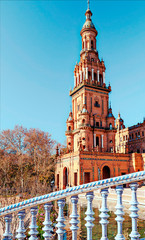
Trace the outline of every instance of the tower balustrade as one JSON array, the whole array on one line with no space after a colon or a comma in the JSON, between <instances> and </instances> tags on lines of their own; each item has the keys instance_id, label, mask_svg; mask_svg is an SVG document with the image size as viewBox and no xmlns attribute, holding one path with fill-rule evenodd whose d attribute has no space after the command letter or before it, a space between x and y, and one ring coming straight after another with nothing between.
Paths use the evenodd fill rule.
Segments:
<instances>
[{"instance_id":1,"label":"tower balustrade","mask_svg":"<svg viewBox=\"0 0 145 240\"><path fill-rule=\"evenodd\" d=\"M77 207L79 196L79 194L85 193L86 195L87 208L85 220L86 221L87 235L86 240L92 240L92 230L95 224L93 223L94 219L94 214L92 206L93 199L95 195L95 190L100 190L102 201L102 206L100 210L100 223L102 226L102 240L108 240L107 231L107 226L109 225L108 216L109 207L107 205L107 198L109 193L108 189L112 187L116 187L117 201L115 215L116 213L117 231L116 240L122 240L126 238L123 236L122 225L124 220L123 216L124 214L123 209L122 196L125 184L129 184L132 193L130 205L130 216L132 224L132 230L130 236L131 240L138 240L140 236L137 229L138 209L137 192L138 186L138 182L145 181L145 171L141 171L130 174L125 175L106 179L81 185L54 192L41 196L29 199L0 209L0 217L4 217L5 225L5 231L3 235L3 240L11 240L16 239L21 240L25 239L26 233L28 229L25 229L24 225L26 212L30 212L31 219L31 223L29 227L29 233L30 237L29 239L34 240L38 239L38 228L36 219L37 219L38 206L43 204L44 206L45 217L43 231L43 236L45 240L53 239L52 236L52 224L50 218L50 214L52 206L52 202L57 201L58 209L58 214L56 227L57 239L62 240L64 239L65 229L65 222L64 209L66 198L71 197L72 211L70 217L70 229L72 233L71 239L77 240L79 227L78 224L79 224ZM12 220L13 213L17 213L19 221L17 230L14 237L11 230Z\"/></svg>"}]
</instances>

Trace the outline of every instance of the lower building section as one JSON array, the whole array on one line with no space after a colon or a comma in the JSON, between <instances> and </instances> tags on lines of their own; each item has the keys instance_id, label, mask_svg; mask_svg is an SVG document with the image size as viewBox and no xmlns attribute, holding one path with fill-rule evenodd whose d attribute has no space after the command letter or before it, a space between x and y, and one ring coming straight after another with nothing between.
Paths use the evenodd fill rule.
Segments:
<instances>
[{"instance_id":1,"label":"lower building section","mask_svg":"<svg viewBox=\"0 0 145 240\"><path fill-rule=\"evenodd\" d=\"M145 154L140 154L136 153L130 154L108 153L88 152L83 151L80 151L57 156L56 161L55 184L57 190L86 183L99 180L117 176L124 175L128 173L131 173L135 171L141 171L145 169Z\"/></svg>"}]
</instances>

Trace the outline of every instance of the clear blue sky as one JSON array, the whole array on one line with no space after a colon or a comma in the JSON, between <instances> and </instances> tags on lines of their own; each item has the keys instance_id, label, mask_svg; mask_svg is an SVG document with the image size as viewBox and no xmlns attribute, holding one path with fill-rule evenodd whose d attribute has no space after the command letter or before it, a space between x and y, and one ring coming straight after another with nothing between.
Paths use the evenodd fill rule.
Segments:
<instances>
[{"instance_id":1,"label":"clear blue sky","mask_svg":"<svg viewBox=\"0 0 145 240\"><path fill-rule=\"evenodd\" d=\"M80 31L85 20L85 13L87 6L86 1L60 1L16 1L1 1L1 31L0 35L1 45L1 63L0 67L1 87L1 130L10 128L11 129L17 124L27 127L39 128L52 134L52 137L59 142L64 143L65 139L66 121L70 108L71 100L69 96L69 91L73 84L73 72L76 61L79 61L79 55L81 48L81 42ZM93 22L98 30L97 45L100 58L104 59L106 67L106 80L107 84L111 81L112 91L110 95L114 115L116 118L119 110L127 127L142 121L145 116L145 1L91 1L91 9L93 13Z\"/></svg>"}]
</instances>

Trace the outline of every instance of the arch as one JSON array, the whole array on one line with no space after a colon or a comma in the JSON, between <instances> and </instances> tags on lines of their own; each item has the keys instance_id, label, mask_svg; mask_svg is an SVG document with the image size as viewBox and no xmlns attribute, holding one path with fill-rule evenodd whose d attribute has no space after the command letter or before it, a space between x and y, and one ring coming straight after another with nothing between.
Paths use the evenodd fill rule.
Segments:
<instances>
[{"instance_id":1,"label":"arch","mask_svg":"<svg viewBox=\"0 0 145 240\"><path fill-rule=\"evenodd\" d=\"M68 130L71 131L71 126L70 127L69 125Z\"/></svg>"},{"instance_id":2,"label":"arch","mask_svg":"<svg viewBox=\"0 0 145 240\"><path fill-rule=\"evenodd\" d=\"M68 171L66 166L63 170L63 189L65 189L68 184Z\"/></svg>"},{"instance_id":3,"label":"arch","mask_svg":"<svg viewBox=\"0 0 145 240\"><path fill-rule=\"evenodd\" d=\"M105 165L103 168L102 173L103 180L104 179L110 178L110 168L109 167Z\"/></svg>"},{"instance_id":4,"label":"arch","mask_svg":"<svg viewBox=\"0 0 145 240\"><path fill-rule=\"evenodd\" d=\"M109 124L109 129L112 130L112 123Z\"/></svg>"}]
</instances>

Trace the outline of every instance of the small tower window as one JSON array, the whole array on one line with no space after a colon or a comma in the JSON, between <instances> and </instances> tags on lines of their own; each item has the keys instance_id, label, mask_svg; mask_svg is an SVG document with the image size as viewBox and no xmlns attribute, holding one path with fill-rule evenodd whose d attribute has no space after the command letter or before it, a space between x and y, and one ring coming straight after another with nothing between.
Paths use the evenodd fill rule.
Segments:
<instances>
[{"instance_id":1,"label":"small tower window","mask_svg":"<svg viewBox=\"0 0 145 240\"><path fill-rule=\"evenodd\" d=\"M103 79L102 74L99 74L99 77L100 85L104 84L103 83Z\"/></svg>"},{"instance_id":2,"label":"small tower window","mask_svg":"<svg viewBox=\"0 0 145 240\"><path fill-rule=\"evenodd\" d=\"M96 127L99 127L99 122L96 122Z\"/></svg>"},{"instance_id":3,"label":"small tower window","mask_svg":"<svg viewBox=\"0 0 145 240\"><path fill-rule=\"evenodd\" d=\"M82 121L83 125L85 123L85 119L83 119Z\"/></svg>"},{"instance_id":4,"label":"small tower window","mask_svg":"<svg viewBox=\"0 0 145 240\"><path fill-rule=\"evenodd\" d=\"M112 123L109 124L109 129L113 130L112 129Z\"/></svg>"},{"instance_id":5,"label":"small tower window","mask_svg":"<svg viewBox=\"0 0 145 240\"><path fill-rule=\"evenodd\" d=\"M93 49L93 40L91 40L91 49Z\"/></svg>"},{"instance_id":6,"label":"small tower window","mask_svg":"<svg viewBox=\"0 0 145 240\"><path fill-rule=\"evenodd\" d=\"M68 130L71 131L71 126L70 127L69 125Z\"/></svg>"},{"instance_id":7,"label":"small tower window","mask_svg":"<svg viewBox=\"0 0 145 240\"><path fill-rule=\"evenodd\" d=\"M95 101L94 107L95 106L96 107L100 107L100 105L98 101Z\"/></svg>"},{"instance_id":8,"label":"small tower window","mask_svg":"<svg viewBox=\"0 0 145 240\"><path fill-rule=\"evenodd\" d=\"M99 137L97 135L96 140L96 146L99 146Z\"/></svg>"}]
</instances>

